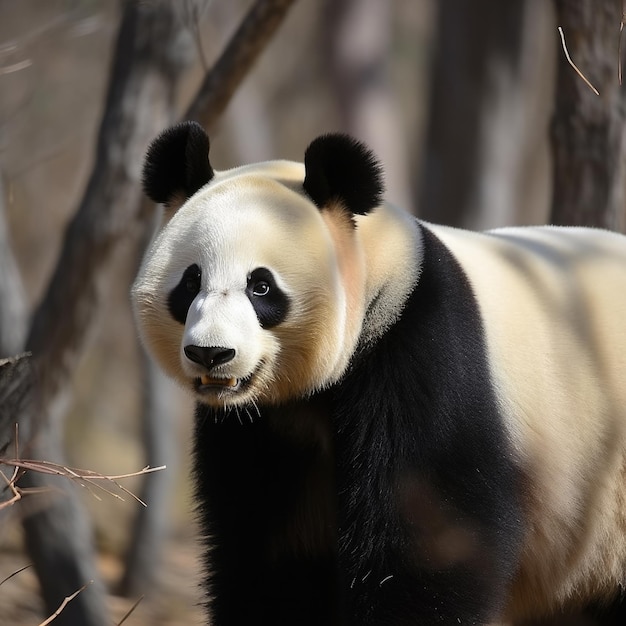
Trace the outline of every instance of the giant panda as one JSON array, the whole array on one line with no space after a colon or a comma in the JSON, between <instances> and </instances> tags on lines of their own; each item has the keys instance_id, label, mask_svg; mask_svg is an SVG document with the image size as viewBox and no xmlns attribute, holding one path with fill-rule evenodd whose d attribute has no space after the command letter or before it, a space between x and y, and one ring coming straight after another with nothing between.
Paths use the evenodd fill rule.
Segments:
<instances>
[{"instance_id":1,"label":"giant panda","mask_svg":"<svg viewBox=\"0 0 626 626\"><path fill-rule=\"evenodd\" d=\"M382 169L367 147L342 133L317 137L305 151L304 162L272 161L216 172L209 163L209 139L200 126L190 121L167 130L149 147L144 168L144 188L151 199L164 205L162 223L146 254L131 291L141 339L164 370L196 400L194 462L199 519L206 544L206 596L211 625L370 626L523 624L593 610L602 623L609 623L608 611L619 611L626 575L626 237L597 229L545 227L513 228L477 233L425 223L383 201Z\"/></svg>"}]
</instances>

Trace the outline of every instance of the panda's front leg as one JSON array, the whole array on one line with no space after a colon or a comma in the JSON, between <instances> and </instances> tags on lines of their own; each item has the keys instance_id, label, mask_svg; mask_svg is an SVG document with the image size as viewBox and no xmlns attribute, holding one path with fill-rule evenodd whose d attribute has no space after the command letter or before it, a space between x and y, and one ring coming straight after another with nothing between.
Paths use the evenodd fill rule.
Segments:
<instances>
[{"instance_id":1,"label":"panda's front leg","mask_svg":"<svg viewBox=\"0 0 626 626\"><path fill-rule=\"evenodd\" d=\"M197 412L195 447L195 474L200 516L207 543L206 561L208 606L212 626L339 626L344 624L340 618L332 480L333 464L329 452L314 439L295 435L290 430L277 427L276 422L306 419L306 415L285 409L279 415L262 407L255 409L251 419L239 420L236 413L216 413L201 405Z\"/></svg>"}]
</instances>

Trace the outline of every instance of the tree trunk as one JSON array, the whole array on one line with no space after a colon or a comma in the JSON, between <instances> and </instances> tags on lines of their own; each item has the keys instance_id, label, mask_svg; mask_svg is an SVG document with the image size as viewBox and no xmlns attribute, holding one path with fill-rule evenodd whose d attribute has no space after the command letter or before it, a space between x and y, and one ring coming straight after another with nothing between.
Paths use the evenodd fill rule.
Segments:
<instances>
[{"instance_id":1,"label":"tree trunk","mask_svg":"<svg viewBox=\"0 0 626 626\"><path fill-rule=\"evenodd\" d=\"M544 220L547 211L548 179L537 176L538 162L543 160L544 169L548 153L545 142L551 93L551 62L554 53L548 28L552 21L549 4L542 0L478 0L470 3L463 0L447 0L437 3L438 15L431 86L430 109L418 195L418 212L424 219L457 226L480 229L523 221Z\"/></svg>"},{"instance_id":2,"label":"tree trunk","mask_svg":"<svg viewBox=\"0 0 626 626\"><path fill-rule=\"evenodd\" d=\"M17 354L23 348L28 325L28 318L26 300L19 270L13 253L9 235L5 209L5 196L2 176L0 172L0 357L7 357Z\"/></svg>"},{"instance_id":3,"label":"tree trunk","mask_svg":"<svg viewBox=\"0 0 626 626\"><path fill-rule=\"evenodd\" d=\"M27 412L30 398L34 387L34 381L29 354L24 354L13 357L0 359L0 458L16 456L13 446L15 442L16 424L19 425L18 436L20 441L29 439L27 425L21 423L20 416ZM10 476L14 469L9 467L9 471L4 471L5 476ZM6 492L6 482L0 487L1 492ZM4 501L5 497L1 497L0 502ZM0 471L4 470L0 465Z\"/></svg>"},{"instance_id":4,"label":"tree trunk","mask_svg":"<svg viewBox=\"0 0 626 626\"><path fill-rule=\"evenodd\" d=\"M137 210L140 205L140 169L148 142L172 120L174 87L191 55L181 55L181 33L172 4L164 1L141 3L129 0L125 4L96 150L94 166L80 207L67 228L62 252L43 299L35 312L26 345L32 353L38 381L34 414L40 417L31 455L37 458L63 463L63 418L71 378L106 295L101 291L102 278L121 238L143 232L147 221ZM20 484L26 487L53 487L62 495L51 500L47 508L25 516L24 525L27 546L41 584L46 609L50 614L57 609L63 599L91 580L95 581L67 605L55 622L60 625L103 626L110 623L105 607L103 590L95 567L90 528L74 486L65 481L29 471Z\"/></svg>"},{"instance_id":5,"label":"tree trunk","mask_svg":"<svg viewBox=\"0 0 626 626\"><path fill-rule=\"evenodd\" d=\"M560 48L555 109L551 133L554 168L553 178L552 221L557 224L596 226L622 231L625 225L624 204L625 169L626 89L618 82L618 42L621 13L621 3L615 0L556 0L557 20L563 31L571 59L599 92L598 97L577 74Z\"/></svg>"},{"instance_id":6,"label":"tree trunk","mask_svg":"<svg viewBox=\"0 0 626 626\"><path fill-rule=\"evenodd\" d=\"M173 417L176 413L178 395L174 393L173 385L140 346L143 372L142 388L144 395L142 406L142 439L145 449L145 465L155 466L166 465L167 470L144 475L140 498L149 505L138 508L131 533L125 560L125 568L119 589L120 594L129 597L137 597L149 593L158 587L157 578L159 574L164 541L168 530L168 513L172 498L172 489L175 470L177 465L174 422Z\"/></svg>"},{"instance_id":7,"label":"tree trunk","mask_svg":"<svg viewBox=\"0 0 626 626\"><path fill-rule=\"evenodd\" d=\"M2 176L0 172L0 360L0 425L0 456L13 453L10 449L14 441L15 433L15 425L19 424L19 439L25 442L28 438L29 430L27 420L23 418L28 407L28 395L32 390L32 370L28 359L3 359L18 354L24 345L28 322L26 300L19 270L12 250L5 211L5 198ZM9 476L11 471L5 472L0 466L0 471Z\"/></svg>"}]
</instances>

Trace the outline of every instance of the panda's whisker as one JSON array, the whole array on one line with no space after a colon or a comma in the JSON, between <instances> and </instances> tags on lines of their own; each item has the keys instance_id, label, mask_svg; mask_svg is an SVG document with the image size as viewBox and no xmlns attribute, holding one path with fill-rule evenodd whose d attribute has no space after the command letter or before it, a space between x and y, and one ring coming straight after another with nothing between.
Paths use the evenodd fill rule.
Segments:
<instances>
[{"instance_id":1,"label":"panda's whisker","mask_svg":"<svg viewBox=\"0 0 626 626\"><path fill-rule=\"evenodd\" d=\"M226 402L223 402L223 405L221 409L221 415L220 424L223 424L226 419L228 415L228 408ZM217 415L216 417L216 424L217 422Z\"/></svg>"},{"instance_id":2,"label":"panda's whisker","mask_svg":"<svg viewBox=\"0 0 626 626\"><path fill-rule=\"evenodd\" d=\"M246 407L245 410L247 415L249 419L251 424L255 423L254 422L254 420L250 410L249 407Z\"/></svg>"}]
</instances>

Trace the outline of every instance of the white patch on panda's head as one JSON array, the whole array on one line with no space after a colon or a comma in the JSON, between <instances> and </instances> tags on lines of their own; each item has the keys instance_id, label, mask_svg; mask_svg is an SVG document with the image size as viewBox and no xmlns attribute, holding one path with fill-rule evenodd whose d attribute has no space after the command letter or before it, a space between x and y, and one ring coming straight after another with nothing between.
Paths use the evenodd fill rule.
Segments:
<instances>
[{"instance_id":1,"label":"white patch on panda's head","mask_svg":"<svg viewBox=\"0 0 626 626\"><path fill-rule=\"evenodd\" d=\"M146 255L131 294L142 338L163 369L202 402L217 406L255 402L276 403L304 395L335 381L344 371L358 338L363 315L362 290L357 284L365 282L356 239L351 223L330 230L329 220L309 198L295 190L303 178L302 165L278 162L217 173L211 183L192 196L163 227ZM358 267L350 269L354 283L347 290L344 279L347 267L354 262ZM341 259L336 250L337 231L342 232Z\"/></svg>"}]
</instances>

